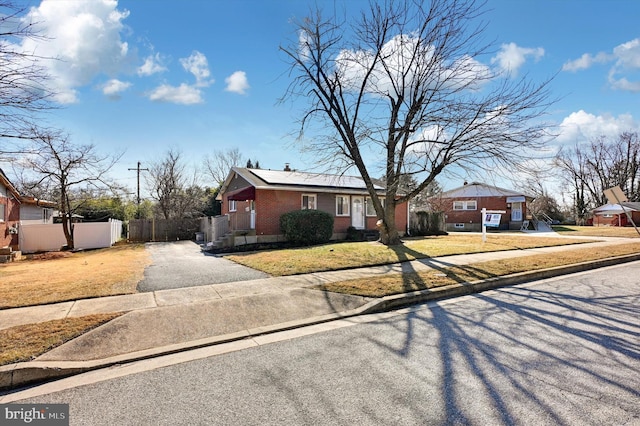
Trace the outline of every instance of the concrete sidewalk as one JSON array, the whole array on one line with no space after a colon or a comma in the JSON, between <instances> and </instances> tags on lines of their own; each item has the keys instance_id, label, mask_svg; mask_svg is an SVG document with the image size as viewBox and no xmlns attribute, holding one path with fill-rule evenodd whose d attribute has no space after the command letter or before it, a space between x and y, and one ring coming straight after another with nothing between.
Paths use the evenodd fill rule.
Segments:
<instances>
[{"instance_id":1,"label":"concrete sidewalk","mask_svg":"<svg viewBox=\"0 0 640 426\"><path fill-rule=\"evenodd\" d=\"M550 254L580 248L604 246L638 241L637 239L609 238L596 243L432 258L388 265L283 277L262 278L254 280L82 300L47 305L4 310L0 310L0 328L97 313L127 312L120 317L42 355L33 361L0 367L0 388L10 388L122 363L248 337L397 307L443 297L450 297L510 284L553 276L626 261L640 260L640 254L615 259L522 274L470 284L464 284L377 299L323 292L308 287L355 278L380 276L391 273L427 270L545 253Z\"/></svg>"}]
</instances>

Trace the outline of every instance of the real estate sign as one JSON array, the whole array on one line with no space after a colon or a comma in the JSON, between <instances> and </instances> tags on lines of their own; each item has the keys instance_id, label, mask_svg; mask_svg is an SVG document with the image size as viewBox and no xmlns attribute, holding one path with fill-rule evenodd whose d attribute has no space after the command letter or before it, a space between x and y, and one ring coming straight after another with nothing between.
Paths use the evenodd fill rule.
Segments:
<instances>
[{"instance_id":1,"label":"real estate sign","mask_svg":"<svg viewBox=\"0 0 640 426\"><path fill-rule=\"evenodd\" d=\"M484 225L488 227L499 227L501 218L501 214L486 214L485 216Z\"/></svg>"}]
</instances>

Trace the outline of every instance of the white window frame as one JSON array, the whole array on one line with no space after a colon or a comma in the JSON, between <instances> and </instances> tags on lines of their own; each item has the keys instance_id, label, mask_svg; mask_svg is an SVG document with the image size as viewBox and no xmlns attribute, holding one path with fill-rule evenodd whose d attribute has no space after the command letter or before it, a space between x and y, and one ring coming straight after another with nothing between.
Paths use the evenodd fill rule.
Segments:
<instances>
[{"instance_id":1,"label":"white window frame","mask_svg":"<svg viewBox=\"0 0 640 426\"><path fill-rule=\"evenodd\" d=\"M365 197L365 213L366 217L376 217L377 215L373 206L372 200L369 196ZM386 201L384 197L378 197L380 201L382 203L383 209L385 206L385 201ZM368 210L372 208L371 212Z\"/></svg>"},{"instance_id":2,"label":"white window frame","mask_svg":"<svg viewBox=\"0 0 640 426\"><path fill-rule=\"evenodd\" d=\"M237 207L236 200L228 200L229 204L229 212L235 212L237 211Z\"/></svg>"},{"instance_id":3,"label":"white window frame","mask_svg":"<svg viewBox=\"0 0 640 426\"><path fill-rule=\"evenodd\" d=\"M305 193L301 195L301 209L304 210L308 209L317 210L317 194L307 194ZM313 207L310 207L310 203L309 202L312 198L313 200ZM307 203L305 206L304 200L305 202L305 197L307 197Z\"/></svg>"},{"instance_id":4,"label":"white window frame","mask_svg":"<svg viewBox=\"0 0 640 426\"><path fill-rule=\"evenodd\" d=\"M351 201L349 195L336 195L336 206L335 215L341 217L347 216L346 217L350 216L350 205ZM341 214L339 210L340 206L342 206L343 210ZM341 200L342 202L339 201Z\"/></svg>"},{"instance_id":5,"label":"white window frame","mask_svg":"<svg viewBox=\"0 0 640 426\"><path fill-rule=\"evenodd\" d=\"M5 221L5 217L6 211L5 204L1 203L0 203L0 223L4 223Z\"/></svg>"},{"instance_id":6,"label":"white window frame","mask_svg":"<svg viewBox=\"0 0 640 426\"><path fill-rule=\"evenodd\" d=\"M470 210L472 211L477 210L477 201L475 200L468 200L464 201L460 200L455 200L457 201L453 201L453 210L456 211L461 211Z\"/></svg>"},{"instance_id":7,"label":"white window frame","mask_svg":"<svg viewBox=\"0 0 640 426\"><path fill-rule=\"evenodd\" d=\"M457 228L465 228L465 224L463 223L455 223L454 227Z\"/></svg>"}]
</instances>

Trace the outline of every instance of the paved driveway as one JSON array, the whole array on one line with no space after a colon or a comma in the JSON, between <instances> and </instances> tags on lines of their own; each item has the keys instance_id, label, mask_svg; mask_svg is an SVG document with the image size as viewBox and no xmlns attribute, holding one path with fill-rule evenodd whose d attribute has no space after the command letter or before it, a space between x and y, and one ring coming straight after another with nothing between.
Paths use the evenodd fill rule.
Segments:
<instances>
[{"instance_id":1,"label":"paved driveway","mask_svg":"<svg viewBox=\"0 0 640 426\"><path fill-rule=\"evenodd\" d=\"M269 277L268 274L243 266L222 258L207 254L201 250L200 246L192 241L178 241L174 242L146 243L146 248L151 254L152 264L144 270L144 279L137 285L138 291L142 292L198 286L256 279Z\"/></svg>"}]
</instances>

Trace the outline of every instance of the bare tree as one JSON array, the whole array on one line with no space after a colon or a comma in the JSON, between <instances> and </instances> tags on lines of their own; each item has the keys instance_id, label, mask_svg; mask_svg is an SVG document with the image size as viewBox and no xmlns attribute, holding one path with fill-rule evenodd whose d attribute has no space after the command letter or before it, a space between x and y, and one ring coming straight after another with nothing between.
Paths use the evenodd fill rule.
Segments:
<instances>
[{"instance_id":1,"label":"bare tree","mask_svg":"<svg viewBox=\"0 0 640 426\"><path fill-rule=\"evenodd\" d=\"M308 107L302 112L301 137L320 163L329 168L356 168L366 183L378 217L381 221L381 242L391 245L401 243L395 221L395 207L417 195L446 169L455 166L471 172L500 167L517 167L543 144L546 125L538 120L548 105L548 81L533 85L524 77L517 79L493 71L479 61L491 46L480 44L484 24L472 25L483 13L475 1L443 0L422 1L412 0L373 2L359 18L343 23L335 17L324 19L320 10L296 24L299 37L289 47L280 47L290 61L293 79L283 99L300 96L308 101ZM376 195L371 177L375 166L382 167L386 180L386 199L384 207ZM398 192L402 175L414 176L419 184L409 193Z\"/></svg>"},{"instance_id":2,"label":"bare tree","mask_svg":"<svg viewBox=\"0 0 640 426\"><path fill-rule=\"evenodd\" d=\"M64 235L69 249L74 248L72 223L71 219L75 211L82 206L83 202L91 198L96 194L120 189L108 178L108 173L120 158L122 154L113 156L101 155L97 153L94 145L76 145L71 142L68 136L53 131L43 132L32 128L34 148L33 152L23 158L22 164L24 169L35 174L35 178L28 181L22 179L22 189L27 195L38 194L39 188L48 187L57 200L62 222Z\"/></svg>"},{"instance_id":3,"label":"bare tree","mask_svg":"<svg viewBox=\"0 0 640 426\"><path fill-rule=\"evenodd\" d=\"M226 178L231 168L239 166L247 162L237 147L226 151L215 151L212 156L207 155L204 160L204 166L207 173L213 180L217 186L221 186Z\"/></svg>"},{"instance_id":4,"label":"bare tree","mask_svg":"<svg viewBox=\"0 0 640 426\"><path fill-rule=\"evenodd\" d=\"M186 167L181 158L181 154L174 150L169 150L166 154L165 158L152 164L146 179L152 197L157 203L157 208L164 219L171 219L203 216L202 212L205 207L207 195L205 190L197 185L195 172L190 182L186 171Z\"/></svg>"},{"instance_id":5,"label":"bare tree","mask_svg":"<svg viewBox=\"0 0 640 426\"><path fill-rule=\"evenodd\" d=\"M583 223L589 211L607 202L604 190L618 185L631 201L640 201L640 140L637 133L631 132L622 132L615 140L602 136L594 139L586 144L576 145L569 149L561 149L555 159L555 164L561 171L565 181L572 189L572 196L574 203L574 211L578 222Z\"/></svg>"},{"instance_id":6,"label":"bare tree","mask_svg":"<svg viewBox=\"0 0 640 426\"><path fill-rule=\"evenodd\" d=\"M45 68L41 65L41 61L47 59L39 56L34 52L26 51L21 48L20 42L26 39L45 39L34 30L35 23L24 21L21 16L26 8L19 8L9 1L0 0L0 153L9 156L22 153L28 148L23 145L26 140L39 139L39 135L32 132L38 113L54 108L51 98L52 94L46 84L49 78Z\"/></svg>"}]
</instances>

